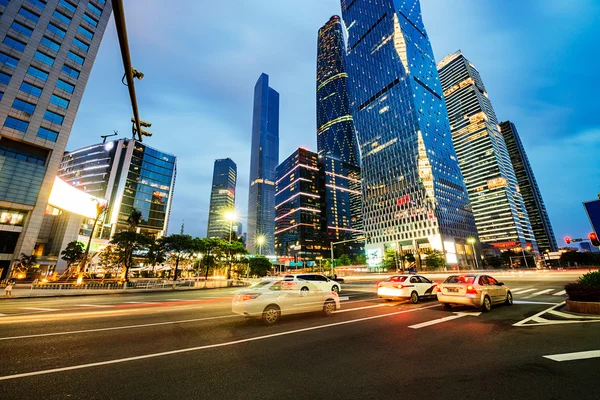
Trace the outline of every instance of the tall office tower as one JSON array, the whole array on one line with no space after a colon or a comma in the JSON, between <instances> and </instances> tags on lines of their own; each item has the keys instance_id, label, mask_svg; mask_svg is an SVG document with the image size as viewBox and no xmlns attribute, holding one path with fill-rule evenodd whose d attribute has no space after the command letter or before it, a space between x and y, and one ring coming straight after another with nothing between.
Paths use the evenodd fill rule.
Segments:
<instances>
[{"instance_id":1,"label":"tall office tower","mask_svg":"<svg viewBox=\"0 0 600 400\"><path fill-rule=\"evenodd\" d=\"M232 221L227 220L225 213L229 212L233 212L235 205L235 198L237 166L230 158L216 160L214 164L214 168L210 201L207 233L207 237L229 238L232 226Z\"/></svg>"},{"instance_id":2,"label":"tall office tower","mask_svg":"<svg viewBox=\"0 0 600 400\"><path fill-rule=\"evenodd\" d=\"M350 104L361 152L364 222L365 231L371 242L366 245L369 263L378 263L385 249L394 247L417 255L432 249L445 252L448 263L466 265L469 250L465 244L468 237L477 235L472 213L451 138L444 101L432 49L422 21L419 1L379 0L341 0L342 12L348 35L347 68L350 80Z\"/></svg>"},{"instance_id":3,"label":"tall office tower","mask_svg":"<svg viewBox=\"0 0 600 400\"><path fill-rule=\"evenodd\" d=\"M452 137L473 210L477 227L481 241L500 249L531 247L537 250L531 227L504 139L501 133L495 113L479 73L473 64L460 51L446 57L437 65L447 105Z\"/></svg>"},{"instance_id":4,"label":"tall office tower","mask_svg":"<svg viewBox=\"0 0 600 400\"><path fill-rule=\"evenodd\" d=\"M316 153L300 148L292 154L277 167L276 196L276 206L275 251L278 256L292 256L298 261L313 260L318 256L327 256L328 244L323 240L325 239L321 217L322 210L320 188L320 179L318 157Z\"/></svg>"},{"instance_id":5,"label":"tall office tower","mask_svg":"<svg viewBox=\"0 0 600 400\"><path fill-rule=\"evenodd\" d=\"M333 242L346 241L363 237L361 184L358 145L355 134L353 120L350 110L347 86L348 80L345 63L345 46L340 16L334 16L318 31L317 78L317 140L320 167L323 171L325 197L322 203L328 239ZM343 253L358 254L363 251L363 244L357 241L347 243L335 248L337 257Z\"/></svg>"},{"instance_id":6,"label":"tall office tower","mask_svg":"<svg viewBox=\"0 0 600 400\"><path fill-rule=\"evenodd\" d=\"M141 212L142 218L138 228L140 233L153 237L159 237L167 234L176 174L176 157L172 155L150 147L140 141L129 139L122 139L98 144L65 153L57 175L67 183L91 195L108 201L108 207L102 224L95 230L93 238L108 240L116 233L128 229L127 219L134 208ZM92 224L85 221L80 232L81 236L90 236Z\"/></svg>"},{"instance_id":7,"label":"tall office tower","mask_svg":"<svg viewBox=\"0 0 600 400\"><path fill-rule=\"evenodd\" d=\"M28 1L24 0L2 0L0 4L0 100L0 209L23 216L18 223L7 223L0 221L0 269L6 274L12 260L22 253L31 254L35 246L50 192L96 55L112 10L111 3L104 0L79 1L67 0Z\"/></svg>"},{"instance_id":8,"label":"tall office tower","mask_svg":"<svg viewBox=\"0 0 600 400\"><path fill-rule=\"evenodd\" d=\"M274 255L275 205L275 183L276 168L279 162L279 93L269 86L269 76L263 73L259 78L254 88L254 101L251 152L249 197L248 208L247 248L250 253L257 253L258 246L257 241L265 243L261 245L263 255Z\"/></svg>"},{"instance_id":9,"label":"tall office tower","mask_svg":"<svg viewBox=\"0 0 600 400\"><path fill-rule=\"evenodd\" d=\"M526 153L515 125L509 121L500 123L501 132L504 138L510 158L529 218L533 232L536 241L540 252L550 251L554 252L558 251L556 240L542 197L542 196Z\"/></svg>"}]
</instances>

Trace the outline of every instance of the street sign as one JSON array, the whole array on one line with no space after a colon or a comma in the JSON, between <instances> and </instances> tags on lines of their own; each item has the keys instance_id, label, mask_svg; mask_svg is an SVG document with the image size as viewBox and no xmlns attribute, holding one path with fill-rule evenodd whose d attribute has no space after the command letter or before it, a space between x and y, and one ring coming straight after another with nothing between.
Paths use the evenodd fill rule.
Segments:
<instances>
[{"instance_id":1,"label":"street sign","mask_svg":"<svg viewBox=\"0 0 600 400\"><path fill-rule=\"evenodd\" d=\"M549 260L556 260L560 259L561 253L559 252L549 252L544 254L545 258Z\"/></svg>"},{"instance_id":2,"label":"street sign","mask_svg":"<svg viewBox=\"0 0 600 400\"><path fill-rule=\"evenodd\" d=\"M591 224L592 228L596 234L600 235L600 198L599 200L595 200L583 203L584 207L586 211Z\"/></svg>"}]
</instances>

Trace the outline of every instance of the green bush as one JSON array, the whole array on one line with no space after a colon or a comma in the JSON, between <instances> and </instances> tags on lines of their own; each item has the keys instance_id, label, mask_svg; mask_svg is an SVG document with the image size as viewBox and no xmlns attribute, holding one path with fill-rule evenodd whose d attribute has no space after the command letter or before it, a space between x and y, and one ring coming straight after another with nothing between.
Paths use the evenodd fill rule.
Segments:
<instances>
[{"instance_id":1,"label":"green bush","mask_svg":"<svg viewBox=\"0 0 600 400\"><path fill-rule=\"evenodd\" d=\"M585 274L579 278L579 283L583 285L600 288L600 271L593 271L595 272L590 272L586 274Z\"/></svg>"}]
</instances>

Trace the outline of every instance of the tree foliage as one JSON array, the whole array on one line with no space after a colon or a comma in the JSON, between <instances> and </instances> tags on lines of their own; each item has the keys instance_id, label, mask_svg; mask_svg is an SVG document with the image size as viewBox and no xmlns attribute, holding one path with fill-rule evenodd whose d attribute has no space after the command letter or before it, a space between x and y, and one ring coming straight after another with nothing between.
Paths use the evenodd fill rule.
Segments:
<instances>
[{"instance_id":1,"label":"tree foliage","mask_svg":"<svg viewBox=\"0 0 600 400\"><path fill-rule=\"evenodd\" d=\"M354 258L353 263L353 264L358 265L366 265L367 263L367 258L365 254L359 254Z\"/></svg>"},{"instance_id":2,"label":"tree foliage","mask_svg":"<svg viewBox=\"0 0 600 400\"><path fill-rule=\"evenodd\" d=\"M346 254L343 254L339 257L337 265L344 266L346 266L351 265L351 261L350 257Z\"/></svg>"},{"instance_id":3,"label":"tree foliage","mask_svg":"<svg viewBox=\"0 0 600 400\"><path fill-rule=\"evenodd\" d=\"M387 249L384 255L381 266L384 268L391 269L395 269L398 264L398 258L397 252L393 249Z\"/></svg>"},{"instance_id":4,"label":"tree foliage","mask_svg":"<svg viewBox=\"0 0 600 400\"><path fill-rule=\"evenodd\" d=\"M262 256L257 256L249 259L249 275L254 276L262 277L267 275L268 271L272 268L272 264L266 257Z\"/></svg>"},{"instance_id":5,"label":"tree foliage","mask_svg":"<svg viewBox=\"0 0 600 400\"><path fill-rule=\"evenodd\" d=\"M78 241L73 241L68 243L66 247L61 253L61 259L67 263L67 268L74 264L80 263L84 256L84 251L85 247L84 244Z\"/></svg>"},{"instance_id":6,"label":"tree foliage","mask_svg":"<svg viewBox=\"0 0 600 400\"><path fill-rule=\"evenodd\" d=\"M446 266L446 261L444 256L441 252L437 250L434 250L428 254L426 259L425 262L425 266L429 269L440 269Z\"/></svg>"}]
</instances>

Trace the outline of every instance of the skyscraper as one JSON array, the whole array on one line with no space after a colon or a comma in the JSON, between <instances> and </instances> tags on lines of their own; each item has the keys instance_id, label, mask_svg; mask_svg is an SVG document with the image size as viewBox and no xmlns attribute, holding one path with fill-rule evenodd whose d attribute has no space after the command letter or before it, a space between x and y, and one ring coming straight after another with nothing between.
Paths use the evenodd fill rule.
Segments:
<instances>
[{"instance_id":1,"label":"skyscraper","mask_svg":"<svg viewBox=\"0 0 600 400\"><path fill-rule=\"evenodd\" d=\"M544 252L547 250L553 252L557 252L557 245L556 240L542 197L542 196L526 153L515 125L509 121L500 123L501 132L504 138L517 181L529 218L533 232L536 241L540 252Z\"/></svg>"},{"instance_id":2,"label":"skyscraper","mask_svg":"<svg viewBox=\"0 0 600 400\"><path fill-rule=\"evenodd\" d=\"M466 238L477 235L470 206L451 138L444 101L432 49L422 21L419 1L379 0L341 0L342 12L348 35L347 68L350 80L350 105L358 138L361 155L364 226L371 242L366 245L368 258L373 264L380 260L384 250L393 247L416 254L433 250L445 252L448 263L466 265L467 259Z\"/></svg>"},{"instance_id":3,"label":"skyscraper","mask_svg":"<svg viewBox=\"0 0 600 400\"><path fill-rule=\"evenodd\" d=\"M96 55L112 10L111 3L104 0L81 1L63 0L34 1L13 0L0 2L0 39L0 143L0 208L15 212L23 216L19 223L9 227L5 223L0 225L0 268L6 274L11 261L22 253L31 254L35 246L50 192Z\"/></svg>"},{"instance_id":4,"label":"skyscraper","mask_svg":"<svg viewBox=\"0 0 600 400\"><path fill-rule=\"evenodd\" d=\"M325 195L322 202L323 215L328 239L335 242L363 237L361 184L358 147L348 97L348 75L346 71L345 46L340 16L332 16L326 24L318 30L317 76L317 137L319 161ZM355 241L335 248L338 257L342 253L358 254L363 251L362 243Z\"/></svg>"},{"instance_id":5,"label":"skyscraper","mask_svg":"<svg viewBox=\"0 0 600 400\"><path fill-rule=\"evenodd\" d=\"M275 192L276 168L279 162L279 93L269 86L269 76L263 73L259 78L254 88L254 102L252 132L251 155L249 186L247 248L250 253L256 253L257 246L256 239L264 237L265 242L262 246L262 253L266 255L274 255L275 203Z\"/></svg>"},{"instance_id":6,"label":"skyscraper","mask_svg":"<svg viewBox=\"0 0 600 400\"><path fill-rule=\"evenodd\" d=\"M462 173L464 177L481 241L500 249L533 247L537 251L531 227L504 139L501 133L494 110L480 75L474 65L460 51L446 57L437 65L447 105L452 136Z\"/></svg>"},{"instance_id":7,"label":"skyscraper","mask_svg":"<svg viewBox=\"0 0 600 400\"><path fill-rule=\"evenodd\" d=\"M232 212L235 206L235 197L237 170L236 165L230 158L215 160L210 201L207 233L207 237L229 238L230 232L232 226L231 222L225 218L225 213Z\"/></svg>"}]
</instances>

